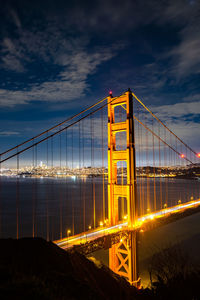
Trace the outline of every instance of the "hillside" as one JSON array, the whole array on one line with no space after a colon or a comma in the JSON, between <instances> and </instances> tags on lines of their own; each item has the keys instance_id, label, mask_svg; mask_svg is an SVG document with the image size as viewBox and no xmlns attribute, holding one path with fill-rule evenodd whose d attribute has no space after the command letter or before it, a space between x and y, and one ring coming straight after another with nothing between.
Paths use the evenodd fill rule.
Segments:
<instances>
[{"instance_id":1,"label":"hillside","mask_svg":"<svg viewBox=\"0 0 200 300\"><path fill-rule=\"evenodd\" d=\"M60 299L137 299L142 297L137 292L135 288L131 287L125 280L117 276L105 266L98 268L95 264L78 253L70 254L59 248L52 243L39 238L34 239L30 238L15 240L12 239L0 240L0 291L1 299Z\"/></svg>"}]
</instances>

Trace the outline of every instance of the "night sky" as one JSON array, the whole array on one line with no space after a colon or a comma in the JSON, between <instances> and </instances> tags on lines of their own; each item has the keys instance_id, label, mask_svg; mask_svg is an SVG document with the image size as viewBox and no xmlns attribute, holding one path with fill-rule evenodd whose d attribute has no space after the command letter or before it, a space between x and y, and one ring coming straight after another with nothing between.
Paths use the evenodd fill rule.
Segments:
<instances>
[{"instance_id":1,"label":"night sky","mask_svg":"<svg viewBox=\"0 0 200 300\"><path fill-rule=\"evenodd\" d=\"M181 138L195 150L200 153L199 125L200 119L200 1L196 0L144 0L60 1L21 1L1 0L0 19L0 152L32 136L105 97L111 88L113 95L120 95L129 88Z\"/></svg>"}]
</instances>

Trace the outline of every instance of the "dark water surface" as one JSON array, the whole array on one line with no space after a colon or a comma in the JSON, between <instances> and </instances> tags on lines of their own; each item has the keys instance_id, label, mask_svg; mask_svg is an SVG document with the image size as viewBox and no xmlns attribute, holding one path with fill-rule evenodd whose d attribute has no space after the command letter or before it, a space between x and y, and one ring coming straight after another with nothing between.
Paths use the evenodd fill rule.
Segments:
<instances>
[{"instance_id":1,"label":"dark water surface","mask_svg":"<svg viewBox=\"0 0 200 300\"><path fill-rule=\"evenodd\" d=\"M108 211L107 208L107 182L105 181L103 192L103 183L101 177L82 179L71 176L63 179L57 178L22 178L0 177L0 231L1 237L16 237L17 222L18 224L19 237L36 235L53 240L66 236L67 229L76 234L86 230L90 227L99 226L100 221L107 218ZM200 182L196 180L172 179L156 178L156 180L152 179L138 178L137 184L138 186L138 207L139 215L154 211L154 208L159 209L164 208L164 204L168 207L175 205L181 200L182 203L199 198L200 188ZM105 201L105 212L103 215L103 194ZM119 201L119 207L121 207L120 200ZM95 214L95 223L94 220L94 212Z\"/></svg>"},{"instance_id":2,"label":"dark water surface","mask_svg":"<svg viewBox=\"0 0 200 300\"><path fill-rule=\"evenodd\" d=\"M0 177L0 233L2 238L16 237L18 221L18 227L19 237L30 236L39 236L53 240L67 236L67 230L77 233L87 230L89 226L94 227L94 210L95 212L95 223L97 227L102 219L103 221L103 194L105 198L105 218L107 218L107 183L105 183L103 193L103 184L101 177L83 179L72 177L62 179L56 178L22 178ZM148 268L152 255L161 249L178 243L190 254L195 261L199 261L200 245L200 213L147 232L141 233L139 240L139 250L140 274L144 284L148 284ZM182 203L194 199L198 199L200 194L200 182L194 180L157 178L156 180L152 179L138 178L138 204L139 214L143 214L154 210L154 204L158 210L166 204L168 207L177 204L180 199ZM101 251L94 253L96 257L108 265L108 251Z\"/></svg>"}]
</instances>

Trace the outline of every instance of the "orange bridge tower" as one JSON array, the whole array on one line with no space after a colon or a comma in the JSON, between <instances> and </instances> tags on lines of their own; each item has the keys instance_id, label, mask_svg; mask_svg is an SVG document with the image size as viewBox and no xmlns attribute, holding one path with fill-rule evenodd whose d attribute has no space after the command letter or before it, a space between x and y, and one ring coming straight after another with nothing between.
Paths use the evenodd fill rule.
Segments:
<instances>
[{"instance_id":1,"label":"orange bridge tower","mask_svg":"<svg viewBox=\"0 0 200 300\"><path fill-rule=\"evenodd\" d=\"M109 265L112 270L119 275L124 276L132 285L139 286L137 255L137 233L133 230L135 226L137 218L137 203L136 199L137 195L136 184L135 146L134 131L133 108L133 100L131 91L129 89L126 93L119 97L113 98L111 93L108 99L108 216L110 225L112 226L120 223L119 216L119 201L126 201L127 212L128 232L127 237L122 239L118 244L112 246L109 250ZM117 162L122 162L126 164L127 172L127 177L126 184L118 184L117 179ZM116 134L120 132L125 132L126 136L126 143L127 145L125 150L117 150L116 139ZM126 120L121 122L115 122L116 116L116 107L122 106L126 111Z\"/></svg>"}]
</instances>

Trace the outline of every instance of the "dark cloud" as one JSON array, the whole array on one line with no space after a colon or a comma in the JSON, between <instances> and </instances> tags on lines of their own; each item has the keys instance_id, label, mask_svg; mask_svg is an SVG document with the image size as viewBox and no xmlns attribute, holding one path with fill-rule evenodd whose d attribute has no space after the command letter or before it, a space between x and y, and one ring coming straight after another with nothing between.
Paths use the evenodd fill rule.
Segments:
<instances>
[{"instance_id":1,"label":"dark cloud","mask_svg":"<svg viewBox=\"0 0 200 300\"><path fill-rule=\"evenodd\" d=\"M22 119L27 109L34 107L41 111L46 110L52 111L55 106L57 112L67 107L75 107L78 99L82 99L78 105L87 105L96 98L106 94L111 87L115 94L122 93L130 86L148 104L157 105L164 116L169 108L171 113L176 113L176 117L183 118L182 112L190 110L183 102L191 101L191 114L197 109L200 91L200 1L170 0L134 1L130 0L84 1L37 1L7 0L2 5L0 24L0 64L1 70L0 105L2 111L6 109L14 111L18 106L22 108ZM170 105L174 108L170 110Z\"/></svg>"}]
</instances>

